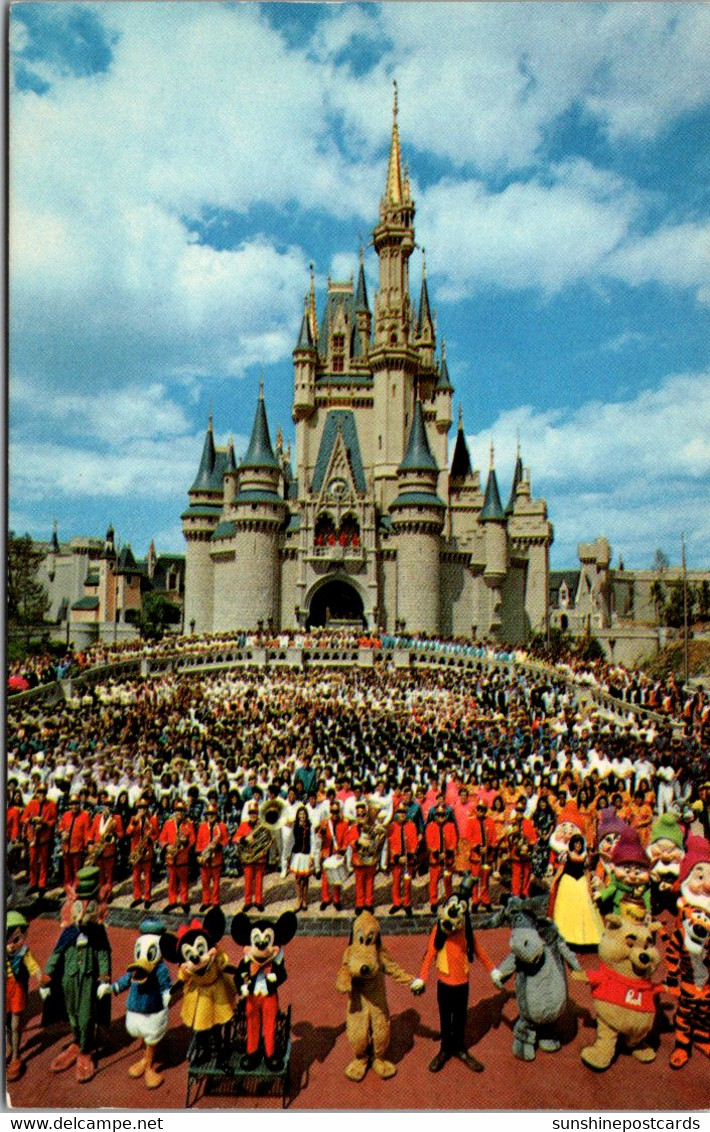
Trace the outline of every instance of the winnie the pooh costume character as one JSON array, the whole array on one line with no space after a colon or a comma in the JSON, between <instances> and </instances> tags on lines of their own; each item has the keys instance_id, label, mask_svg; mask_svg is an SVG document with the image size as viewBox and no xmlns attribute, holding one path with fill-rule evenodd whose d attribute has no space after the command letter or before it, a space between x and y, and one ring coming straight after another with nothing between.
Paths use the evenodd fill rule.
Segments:
<instances>
[{"instance_id":1,"label":"winnie the pooh costume character","mask_svg":"<svg viewBox=\"0 0 710 1132\"><path fill-rule=\"evenodd\" d=\"M378 920L370 913L365 911L359 914L353 922L349 944L344 953L336 979L336 990L349 995L346 1023L346 1031L354 1056L344 1071L349 1080L362 1081L370 1064L374 1072L384 1079L395 1076L396 1066L385 1058L390 1038L390 1019L384 976L389 975L402 985L407 985L415 995L423 993L424 983L407 973L390 956L382 945Z\"/></svg>"},{"instance_id":2,"label":"winnie the pooh costume character","mask_svg":"<svg viewBox=\"0 0 710 1132\"><path fill-rule=\"evenodd\" d=\"M656 1052L648 1040L654 1024L656 997L662 988L650 979L660 964L661 958L656 943L656 936L661 927L659 923L612 914L606 917L604 930L599 946L600 967L593 972L574 972L572 977L588 982L591 987L596 1009L597 1034L595 1043L582 1049L581 1058L588 1067L597 1070L605 1070L611 1065L620 1041L628 1048L634 1058L642 1062L655 1060Z\"/></svg>"}]
</instances>

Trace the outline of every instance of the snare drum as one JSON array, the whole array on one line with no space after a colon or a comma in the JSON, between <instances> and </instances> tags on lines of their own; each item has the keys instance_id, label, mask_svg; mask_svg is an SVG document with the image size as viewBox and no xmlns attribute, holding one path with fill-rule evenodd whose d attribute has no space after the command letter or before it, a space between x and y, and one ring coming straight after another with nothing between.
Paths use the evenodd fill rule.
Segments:
<instances>
[{"instance_id":1,"label":"snare drum","mask_svg":"<svg viewBox=\"0 0 710 1132\"><path fill-rule=\"evenodd\" d=\"M324 859L322 864L326 874L329 885L343 885L347 879L347 870L344 857L339 854L334 854Z\"/></svg>"}]
</instances>

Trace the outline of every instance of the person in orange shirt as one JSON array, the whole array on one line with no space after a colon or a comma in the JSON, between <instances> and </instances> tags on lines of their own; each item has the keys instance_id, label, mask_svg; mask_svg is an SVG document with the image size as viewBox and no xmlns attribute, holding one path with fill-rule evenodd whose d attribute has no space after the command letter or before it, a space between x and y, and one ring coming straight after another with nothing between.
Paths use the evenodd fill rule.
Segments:
<instances>
[{"instance_id":1,"label":"person in orange shirt","mask_svg":"<svg viewBox=\"0 0 710 1132\"><path fill-rule=\"evenodd\" d=\"M254 860L242 863L245 882L244 902L243 911L248 912L252 907L256 907L258 911L264 912L263 889L268 853L268 846ZM258 824L259 805L255 800L250 800L247 806L247 820L241 823L237 829L232 839L234 843L239 844L252 836Z\"/></svg>"},{"instance_id":2,"label":"person in orange shirt","mask_svg":"<svg viewBox=\"0 0 710 1132\"><path fill-rule=\"evenodd\" d=\"M189 895L189 851L195 843L195 833L193 823L186 818L186 808L184 800L178 798L174 803L174 815L165 821L159 835L159 843L165 850L168 885L168 903L163 911L170 912L180 905L184 913L188 915L190 910Z\"/></svg>"},{"instance_id":3,"label":"person in orange shirt","mask_svg":"<svg viewBox=\"0 0 710 1132\"><path fill-rule=\"evenodd\" d=\"M329 815L325 818L320 826L322 871L321 876L321 899L320 910L325 911L332 901L336 910L341 911L341 884L332 882L325 864L332 857L342 856L344 864L348 840L349 824L341 815L341 807L340 802L334 799L330 805Z\"/></svg>"},{"instance_id":4,"label":"person in orange shirt","mask_svg":"<svg viewBox=\"0 0 710 1132\"><path fill-rule=\"evenodd\" d=\"M508 853L511 864L511 887L512 895L525 898L529 897L532 871L532 847L537 841L537 832L531 819L525 817L526 802L523 796L519 797L511 814L507 835Z\"/></svg>"},{"instance_id":5,"label":"person in orange shirt","mask_svg":"<svg viewBox=\"0 0 710 1132\"><path fill-rule=\"evenodd\" d=\"M100 794L100 808L93 818L89 833L89 855L92 863L99 867L99 890L102 900L108 903L112 898L114 872L118 843L124 836L124 827L120 813L113 813L110 804L110 796L107 790L102 790Z\"/></svg>"},{"instance_id":6,"label":"person in orange shirt","mask_svg":"<svg viewBox=\"0 0 710 1132\"><path fill-rule=\"evenodd\" d=\"M439 1072L451 1057L456 1057L474 1072L481 1072L484 1066L469 1054L465 1044L465 1032L469 994L469 975L474 956L478 956L489 973L495 966L475 939L470 919L469 899L473 883L471 877L464 877L457 891L448 898L439 910L436 923L431 932L417 984L412 984L413 991L426 982L430 967L433 961L437 972L437 1000L439 1011L441 1048L429 1064L430 1072Z\"/></svg>"},{"instance_id":7,"label":"person in orange shirt","mask_svg":"<svg viewBox=\"0 0 710 1132\"><path fill-rule=\"evenodd\" d=\"M43 898L46 890L49 868L49 861L57 818L57 809L55 803L47 799L47 788L41 781L36 788L35 795L26 805L22 815L21 823L28 849L29 861L29 893L38 893L39 900Z\"/></svg>"},{"instance_id":8,"label":"person in orange shirt","mask_svg":"<svg viewBox=\"0 0 710 1132\"><path fill-rule=\"evenodd\" d=\"M447 900L452 893L452 881L458 837L455 823L451 820L447 820L446 804L442 800L437 803L434 812L434 821L428 823L425 829L425 838L429 861L429 898L432 915L437 911L439 882L443 877L444 895Z\"/></svg>"},{"instance_id":9,"label":"person in orange shirt","mask_svg":"<svg viewBox=\"0 0 710 1132\"><path fill-rule=\"evenodd\" d=\"M76 793L69 797L69 807L63 814L57 826L61 841L64 883L65 890L68 894L76 887L76 874L83 864L85 854L90 838L91 821L88 812L80 808L80 798Z\"/></svg>"},{"instance_id":10,"label":"person in orange shirt","mask_svg":"<svg viewBox=\"0 0 710 1132\"><path fill-rule=\"evenodd\" d=\"M368 804L363 800L356 803L356 820L349 829L347 839L347 857L355 877L355 914L359 915L363 910L374 912L374 881L379 853L374 845L368 820Z\"/></svg>"},{"instance_id":11,"label":"person in orange shirt","mask_svg":"<svg viewBox=\"0 0 710 1132\"><path fill-rule=\"evenodd\" d=\"M496 852L497 838L496 826L493 820L488 814L485 802L480 800L476 808L476 814L469 819L466 837L470 847L470 874L473 881L472 898L472 907L480 904L483 910L490 909L491 900L489 883Z\"/></svg>"},{"instance_id":12,"label":"person in orange shirt","mask_svg":"<svg viewBox=\"0 0 710 1132\"><path fill-rule=\"evenodd\" d=\"M223 864L223 848L229 844L229 836L226 825L218 819L218 807L214 802L206 806L205 819L198 827L195 844L200 870L202 889L202 904L199 912L204 913L208 908L220 905L220 887Z\"/></svg>"},{"instance_id":13,"label":"person in orange shirt","mask_svg":"<svg viewBox=\"0 0 710 1132\"><path fill-rule=\"evenodd\" d=\"M419 839L415 823L407 819L407 807L403 800L397 806L394 817L388 828L387 840L388 856L392 882L392 905L389 910L390 915L396 914L403 908L407 917L412 918L412 872Z\"/></svg>"}]
</instances>

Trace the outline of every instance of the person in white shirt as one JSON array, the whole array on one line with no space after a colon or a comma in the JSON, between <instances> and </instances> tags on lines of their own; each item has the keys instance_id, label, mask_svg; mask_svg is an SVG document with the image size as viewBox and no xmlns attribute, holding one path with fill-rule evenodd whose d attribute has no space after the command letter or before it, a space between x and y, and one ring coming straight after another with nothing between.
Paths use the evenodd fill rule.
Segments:
<instances>
[{"instance_id":1,"label":"person in white shirt","mask_svg":"<svg viewBox=\"0 0 710 1132\"><path fill-rule=\"evenodd\" d=\"M296 814L302 803L298 800L294 788L290 785L288 789L281 821L280 831L281 841L280 861L281 867L280 875L282 879L288 877L290 859L293 848L294 839L293 830Z\"/></svg>"}]
</instances>

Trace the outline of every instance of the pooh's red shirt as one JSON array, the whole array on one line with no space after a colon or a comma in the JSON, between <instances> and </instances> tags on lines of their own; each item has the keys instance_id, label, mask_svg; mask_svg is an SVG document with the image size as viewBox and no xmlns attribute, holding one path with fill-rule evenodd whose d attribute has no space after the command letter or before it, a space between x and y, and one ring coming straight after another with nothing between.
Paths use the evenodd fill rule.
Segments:
<instances>
[{"instance_id":1,"label":"pooh's red shirt","mask_svg":"<svg viewBox=\"0 0 710 1132\"><path fill-rule=\"evenodd\" d=\"M588 972L589 982L593 997L599 1000L640 1012L651 1013L655 1010L655 999L662 987L646 979L626 976L602 963L596 971Z\"/></svg>"}]
</instances>

